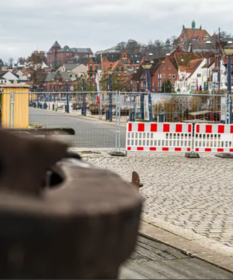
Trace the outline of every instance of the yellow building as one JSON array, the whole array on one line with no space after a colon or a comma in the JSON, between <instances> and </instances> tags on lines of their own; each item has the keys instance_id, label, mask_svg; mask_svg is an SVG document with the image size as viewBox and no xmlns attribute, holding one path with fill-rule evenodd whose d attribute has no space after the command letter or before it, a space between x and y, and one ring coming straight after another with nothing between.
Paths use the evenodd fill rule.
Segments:
<instances>
[{"instance_id":1,"label":"yellow building","mask_svg":"<svg viewBox=\"0 0 233 280\"><path fill-rule=\"evenodd\" d=\"M0 85L0 97L1 119L1 124L3 128L11 128L24 129L29 127L29 92L30 86L26 85L18 85Z\"/></svg>"}]
</instances>

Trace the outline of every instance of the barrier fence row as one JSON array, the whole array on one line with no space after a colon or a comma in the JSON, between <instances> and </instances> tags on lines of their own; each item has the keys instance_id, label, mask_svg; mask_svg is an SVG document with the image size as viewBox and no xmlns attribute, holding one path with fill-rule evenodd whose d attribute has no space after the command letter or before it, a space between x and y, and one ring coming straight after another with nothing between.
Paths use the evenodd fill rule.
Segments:
<instances>
[{"instance_id":1,"label":"barrier fence row","mask_svg":"<svg viewBox=\"0 0 233 280\"><path fill-rule=\"evenodd\" d=\"M126 141L126 151L169 152L198 152L233 153L233 125L219 124L214 124L170 123L150 123L130 122L127 124Z\"/></svg>"}]
</instances>

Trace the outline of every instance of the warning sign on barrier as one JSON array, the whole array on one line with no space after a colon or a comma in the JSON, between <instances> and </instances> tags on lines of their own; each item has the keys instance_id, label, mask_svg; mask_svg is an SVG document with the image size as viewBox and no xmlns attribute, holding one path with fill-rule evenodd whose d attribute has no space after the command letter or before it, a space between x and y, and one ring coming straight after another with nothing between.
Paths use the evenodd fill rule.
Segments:
<instances>
[{"instance_id":1,"label":"warning sign on barrier","mask_svg":"<svg viewBox=\"0 0 233 280\"><path fill-rule=\"evenodd\" d=\"M196 124L195 129L194 146L194 150L197 152L205 152L228 153L232 153L233 151L233 125L223 124Z\"/></svg>"},{"instance_id":2,"label":"warning sign on barrier","mask_svg":"<svg viewBox=\"0 0 233 280\"><path fill-rule=\"evenodd\" d=\"M147 151L170 152L191 152L192 148L192 124L176 123L150 123L128 122L127 126L126 147L128 151Z\"/></svg>"}]
</instances>

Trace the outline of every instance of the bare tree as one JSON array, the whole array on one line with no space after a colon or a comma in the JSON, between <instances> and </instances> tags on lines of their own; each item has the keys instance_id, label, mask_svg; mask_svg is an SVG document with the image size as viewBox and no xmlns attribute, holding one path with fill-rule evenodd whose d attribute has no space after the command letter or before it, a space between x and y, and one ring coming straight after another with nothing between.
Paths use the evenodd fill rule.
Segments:
<instances>
[{"instance_id":1,"label":"bare tree","mask_svg":"<svg viewBox=\"0 0 233 280\"><path fill-rule=\"evenodd\" d=\"M26 62L27 62L27 66L28 74L29 81L32 88L35 89L42 84L45 76L45 74L42 68L42 59L38 56L34 54L29 57L28 58Z\"/></svg>"},{"instance_id":2,"label":"bare tree","mask_svg":"<svg viewBox=\"0 0 233 280\"><path fill-rule=\"evenodd\" d=\"M20 57L19 59L18 57L18 62L20 65L24 65L26 63L26 59L22 57Z\"/></svg>"},{"instance_id":3,"label":"bare tree","mask_svg":"<svg viewBox=\"0 0 233 280\"><path fill-rule=\"evenodd\" d=\"M12 68L13 68L13 64L14 60L13 58L9 58L8 63L9 63L9 67Z\"/></svg>"},{"instance_id":4,"label":"bare tree","mask_svg":"<svg viewBox=\"0 0 233 280\"><path fill-rule=\"evenodd\" d=\"M136 41L131 39L129 40L128 41L126 45L126 49L129 54L137 54L140 50L141 45Z\"/></svg>"},{"instance_id":5,"label":"bare tree","mask_svg":"<svg viewBox=\"0 0 233 280\"><path fill-rule=\"evenodd\" d=\"M116 49L120 51L121 52L126 49L126 42L121 42L117 44Z\"/></svg>"}]
</instances>

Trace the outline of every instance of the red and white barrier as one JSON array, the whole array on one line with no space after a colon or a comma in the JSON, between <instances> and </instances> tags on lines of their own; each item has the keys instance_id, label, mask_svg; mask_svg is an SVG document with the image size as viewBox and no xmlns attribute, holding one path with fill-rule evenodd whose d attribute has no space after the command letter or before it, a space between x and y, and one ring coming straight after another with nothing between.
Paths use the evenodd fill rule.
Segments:
<instances>
[{"instance_id":1,"label":"red and white barrier","mask_svg":"<svg viewBox=\"0 0 233 280\"><path fill-rule=\"evenodd\" d=\"M169 152L192 152L192 124L178 123L147 123L129 122L127 125L126 148L129 151L146 151Z\"/></svg>"},{"instance_id":2,"label":"red and white barrier","mask_svg":"<svg viewBox=\"0 0 233 280\"><path fill-rule=\"evenodd\" d=\"M194 147L194 151L197 152L206 152L227 153L232 153L233 151L233 125L219 124L196 124L195 128Z\"/></svg>"}]
</instances>

